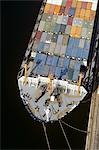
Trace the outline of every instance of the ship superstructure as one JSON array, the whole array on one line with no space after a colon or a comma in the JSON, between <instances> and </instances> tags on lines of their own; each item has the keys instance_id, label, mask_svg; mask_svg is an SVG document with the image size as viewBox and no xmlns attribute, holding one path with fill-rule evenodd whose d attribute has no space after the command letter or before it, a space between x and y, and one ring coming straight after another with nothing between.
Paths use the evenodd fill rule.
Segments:
<instances>
[{"instance_id":1,"label":"ship superstructure","mask_svg":"<svg viewBox=\"0 0 99 150\"><path fill-rule=\"evenodd\" d=\"M87 93L86 89L82 86L82 82L86 74L87 63L88 57L90 50L90 46L92 35L95 17L97 5L98 0L46 0L48 1L43 1L33 32L25 54L25 56L21 66L20 71L18 75L18 83L21 97L26 108L29 112L31 116L41 121L47 122L52 121L56 121L60 119L73 110L84 98Z\"/></svg>"}]
</instances>

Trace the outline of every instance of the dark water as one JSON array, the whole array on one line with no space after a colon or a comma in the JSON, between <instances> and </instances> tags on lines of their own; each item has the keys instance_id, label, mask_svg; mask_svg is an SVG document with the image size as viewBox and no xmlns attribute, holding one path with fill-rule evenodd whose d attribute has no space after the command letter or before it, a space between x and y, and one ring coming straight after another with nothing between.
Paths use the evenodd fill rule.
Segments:
<instances>
[{"instance_id":1,"label":"dark water","mask_svg":"<svg viewBox=\"0 0 99 150\"><path fill-rule=\"evenodd\" d=\"M6 2L2 2L2 58L2 148L5 149L47 149L47 146L42 126L40 123L33 121L33 120L29 115L25 109L21 101L17 84L17 74L23 58L29 39L35 23L36 18L38 14L39 9L41 5L41 2L37 1L24 1L18 2L20 1L12 2L14 1L9 2L5 1ZM89 103L85 103L87 104L81 104L75 109L67 116L63 119L66 122L74 126L84 130L87 130L87 124L89 109ZM59 123L55 123L53 124L48 124L46 125L50 143L52 149L68 149L68 147L64 139L62 132L60 128ZM84 149L86 134L75 131L63 125L69 141L72 148L73 149L83 150Z\"/></svg>"}]
</instances>

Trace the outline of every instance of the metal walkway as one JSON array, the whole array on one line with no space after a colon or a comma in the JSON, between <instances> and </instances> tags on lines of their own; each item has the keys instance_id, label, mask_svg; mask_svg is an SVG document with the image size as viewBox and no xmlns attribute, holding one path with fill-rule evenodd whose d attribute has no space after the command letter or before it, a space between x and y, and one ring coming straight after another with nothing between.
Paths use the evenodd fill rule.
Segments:
<instances>
[{"instance_id":1,"label":"metal walkway","mask_svg":"<svg viewBox=\"0 0 99 150\"><path fill-rule=\"evenodd\" d=\"M99 150L99 92L98 94L99 87L98 90L97 90L93 93L91 102L90 111L89 119L88 128L88 132L86 142L85 150Z\"/></svg>"}]
</instances>

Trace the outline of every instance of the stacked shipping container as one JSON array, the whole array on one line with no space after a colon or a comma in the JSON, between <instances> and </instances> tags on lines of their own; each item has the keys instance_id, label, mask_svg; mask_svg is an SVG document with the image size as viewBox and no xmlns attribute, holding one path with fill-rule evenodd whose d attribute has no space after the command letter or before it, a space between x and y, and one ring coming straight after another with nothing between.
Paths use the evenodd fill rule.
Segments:
<instances>
[{"instance_id":1,"label":"stacked shipping container","mask_svg":"<svg viewBox=\"0 0 99 150\"><path fill-rule=\"evenodd\" d=\"M90 43L92 35L93 28L96 10L97 4L97 0L96 1L90 0L47 0L42 17L39 24L38 29L36 32L34 43L32 49L32 51L36 51L37 53L35 60L36 61L40 60L41 62L33 71L34 74L38 74L44 76L48 76L49 73L52 73L57 78L66 79L74 81L77 81L80 70L80 67L84 59L87 61L90 48Z\"/></svg>"}]
</instances>

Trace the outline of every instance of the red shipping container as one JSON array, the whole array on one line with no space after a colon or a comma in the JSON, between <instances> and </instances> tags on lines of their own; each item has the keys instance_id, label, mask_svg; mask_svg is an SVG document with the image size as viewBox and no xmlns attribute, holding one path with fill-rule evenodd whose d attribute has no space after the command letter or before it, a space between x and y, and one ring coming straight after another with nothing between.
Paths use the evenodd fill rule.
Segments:
<instances>
[{"instance_id":1,"label":"red shipping container","mask_svg":"<svg viewBox=\"0 0 99 150\"><path fill-rule=\"evenodd\" d=\"M67 1L66 3L66 7L69 8L71 7L72 3L72 1Z\"/></svg>"},{"instance_id":2,"label":"red shipping container","mask_svg":"<svg viewBox=\"0 0 99 150\"><path fill-rule=\"evenodd\" d=\"M41 31L37 31L36 34L35 39L36 39L40 40L42 33Z\"/></svg>"},{"instance_id":3,"label":"red shipping container","mask_svg":"<svg viewBox=\"0 0 99 150\"><path fill-rule=\"evenodd\" d=\"M71 8L65 7L64 15L68 15L69 9Z\"/></svg>"},{"instance_id":4,"label":"red shipping container","mask_svg":"<svg viewBox=\"0 0 99 150\"><path fill-rule=\"evenodd\" d=\"M51 4L50 8L48 12L50 14L54 14L55 6L56 5Z\"/></svg>"},{"instance_id":5,"label":"red shipping container","mask_svg":"<svg viewBox=\"0 0 99 150\"><path fill-rule=\"evenodd\" d=\"M87 7L87 2L82 2L81 8L86 9Z\"/></svg>"},{"instance_id":6,"label":"red shipping container","mask_svg":"<svg viewBox=\"0 0 99 150\"><path fill-rule=\"evenodd\" d=\"M67 0L67 2L71 2L71 4L73 0Z\"/></svg>"},{"instance_id":7,"label":"red shipping container","mask_svg":"<svg viewBox=\"0 0 99 150\"><path fill-rule=\"evenodd\" d=\"M68 20L67 25L71 25L72 27L73 17L69 17Z\"/></svg>"}]
</instances>

